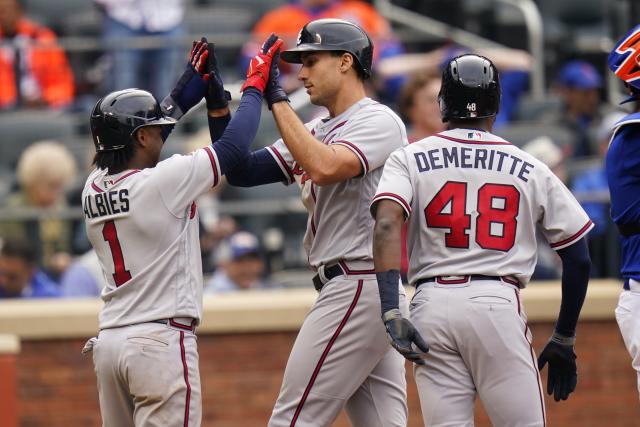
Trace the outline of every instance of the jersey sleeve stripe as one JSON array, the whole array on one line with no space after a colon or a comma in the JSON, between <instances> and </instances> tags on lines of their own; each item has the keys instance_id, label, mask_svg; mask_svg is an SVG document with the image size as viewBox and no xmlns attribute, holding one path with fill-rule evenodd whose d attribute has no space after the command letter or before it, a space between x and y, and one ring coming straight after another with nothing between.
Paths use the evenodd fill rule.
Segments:
<instances>
[{"instance_id":1,"label":"jersey sleeve stripe","mask_svg":"<svg viewBox=\"0 0 640 427\"><path fill-rule=\"evenodd\" d=\"M129 172L119 178L115 181L113 182L113 186L114 185L128 177L136 173L140 172L140 170L138 169L136 169Z\"/></svg>"},{"instance_id":2,"label":"jersey sleeve stripe","mask_svg":"<svg viewBox=\"0 0 640 427\"><path fill-rule=\"evenodd\" d=\"M204 149L208 156L211 163L212 168L214 177L213 178L213 187L217 186L219 181L219 169L217 160L217 156L214 151L211 147L205 147Z\"/></svg>"},{"instance_id":3,"label":"jersey sleeve stripe","mask_svg":"<svg viewBox=\"0 0 640 427\"><path fill-rule=\"evenodd\" d=\"M565 247L569 246L593 228L594 226L593 222L590 219L577 233L570 237L561 241L554 243L550 243L551 248L556 249L561 249Z\"/></svg>"},{"instance_id":4,"label":"jersey sleeve stripe","mask_svg":"<svg viewBox=\"0 0 640 427\"><path fill-rule=\"evenodd\" d=\"M282 170L286 177L288 177L289 183L293 183L295 180L293 173L289 167L281 154L274 146L265 147L274 158Z\"/></svg>"},{"instance_id":5,"label":"jersey sleeve stripe","mask_svg":"<svg viewBox=\"0 0 640 427\"><path fill-rule=\"evenodd\" d=\"M366 175L369 171L369 166L368 161L366 157L362 151L354 144L348 141L344 140L337 140L330 145L342 145L350 149L357 155L361 162L363 167L363 171L364 171L363 175Z\"/></svg>"},{"instance_id":6,"label":"jersey sleeve stripe","mask_svg":"<svg viewBox=\"0 0 640 427\"><path fill-rule=\"evenodd\" d=\"M347 123L347 121L343 121L335 126L328 132L326 134L322 141L322 142L326 142L327 137L333 133L331 132L333 132L343 126Z\"/></svg>"},{"instance_id":7,"label":"jersey sleeve stripe","mask_svg":"<svg viewBox=\"0 0 640 427\"><path fill-rule=\"evenodd\" d=\"M99 193L103 193L105 191L99 187L93 182L91 184L92 189L97 192Z\"/></svg>"},{"instance_id":8,"label":"jersey sleeve stripe","mask_svg":"<svg viewBox=\"0 0 640 427\"><path fill-rule=\"evenodd\" d=\"M384 192L386 193L379 193L373 198L372 205L380 200L385 199L391 200L401 205L401 206L405 211L407 218L412 212L410 205L400 196L396 194L392 193Z\"/></svg>"}]
</instances>

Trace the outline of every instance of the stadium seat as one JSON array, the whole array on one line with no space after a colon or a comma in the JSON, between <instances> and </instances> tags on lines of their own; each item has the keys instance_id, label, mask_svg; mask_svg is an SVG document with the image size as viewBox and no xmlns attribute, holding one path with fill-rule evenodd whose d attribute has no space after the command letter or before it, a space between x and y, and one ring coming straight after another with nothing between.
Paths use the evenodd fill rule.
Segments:
<instances>
[{"instance_id":1,"label":"stadium seat","mask_svg":"<svg viewBox=\"0 0 640 427\"><path fill-rule=\"evenodd\" d=\"M517 123L500 129L495 132L497 135L505 139L515 145L521 147L528 142L540 136L547 136L553 140L556 145L561 146L572 145L574 137L570 131L560 126L546 125L543 127L538 123L528 123Z\"/></svg>"},{"instance_id":2,"label":"stadium seat","mask_svg":"<svg viewBox=\"0 0 640 427\"><path fill-rule=\"evenodd\" d=\"M57 1L47 0L22 0L23 8L26 12L28 16L33 18L43 24L48 26L57 33L61 33L63 22L66 18L75 15L80 15L86 13L95 9L94 1L84 0L61 0Z\"/></svg>"},{"instance_id":3,"label":"stadium seat","mask_svg":"<svg viewBox=\"0 0 640 427\"><path fill-rule=\"evenodd\" d=\"M547 94L543 99L535 99L530 96L524 96L519 100L514 120L517 121L535 121L550 110L559 112L562 107L562 100L558 96L551 94Z\"/></svg>"},{"instance_id":4,"label":"stadium seat","mask_svg":"<svg viewBox=\"0 0 640 427\"><path fill-rule=\"evenodd\" d=\"M64 141L74 135L75 131L76 119L73 115L45 110L29 110L25 111L3 112L0 116L0 129L2 129L2 135L0 139L0 166L12 168L16 166L18 158L22 152L29 144L43 139Z\"/></svg>"},{"instance_id":5,"label":"stadium seat","mask_svg":"<svg viewBox=\"0 0 640 427\"><path fill-rule=\"evenodd\" d=\"M209 6L205 7L195 6L187 9L185 19L185 23L190 33L210 35L218 34L236 34L248 32L259 15L259 11L252 9L239 6Z\"/></svg>"}]
</instances>

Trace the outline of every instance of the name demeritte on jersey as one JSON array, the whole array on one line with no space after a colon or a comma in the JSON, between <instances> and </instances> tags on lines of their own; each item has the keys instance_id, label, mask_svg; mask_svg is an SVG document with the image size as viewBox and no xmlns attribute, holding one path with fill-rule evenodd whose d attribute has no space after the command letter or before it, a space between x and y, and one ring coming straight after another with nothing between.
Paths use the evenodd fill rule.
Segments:
<instances>
[{"instance_id":1,"label":"name demeritte on jersey","mask_svg":"<svg viewBox=\"0 0 640 427\"><path fill-rule=\"evenodd\" d=\"M83 203L83 208L86 218L94 218L128 212L130 207L128 189L120 189L85 196Z\"/></svg>"},{"instance_id":2,"label":"name demeritte on jersey","mask_svg":"<svg viewBox=\"0 0 640 427\"><path fill-rule=\"evenodd\" d=\"M489 170L508 173L516 176L524 182L528 182L528 175L534 167L534 165L515 156L501 151L492 149L459 147L443 147L421 152L414 153L418 171L423 172L452 167L459 168L469 168Z\"/></svg>"}]
</instances>

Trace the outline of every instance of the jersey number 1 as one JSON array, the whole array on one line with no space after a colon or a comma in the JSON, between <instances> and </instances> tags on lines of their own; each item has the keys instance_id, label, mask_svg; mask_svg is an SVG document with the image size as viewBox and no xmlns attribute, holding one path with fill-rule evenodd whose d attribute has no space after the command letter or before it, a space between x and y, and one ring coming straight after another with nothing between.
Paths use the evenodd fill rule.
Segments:
<instances>
[{"instance_id":1,"label":"jersey number 1","mask_svg":"<svg viewBox=\"0 0 640 427\"><path fill-rule=\"evenodd\" d=\"M112 256L115 271L113 274L114 281L117 287L131 279L131 275L125 266L122 250L118 237L114 221L110 219L110 221L105 222L102 232L104 240L108 242Z\"/></svg>"},{"instance_id":2,"label":"jersey number 1","mask_svg":"<svg viewBox=\"0 0 640 427\"><path fill-rule=\"evenodd\" d=\"M476 242L484 249L507 251L513 247L515 240L520 194L516 187L511 185L495 184L485 184L478 191L477 199ZM428 204L424 211L427 227L450 229L445 235L445 243L447 247L456 248L469 248L469 236L467 232L471 225L471 215L466 213L467 195L467 183L463 182L448 181ZM492 234L492 226L496 232Z\"/></svg>"}]
</instances>

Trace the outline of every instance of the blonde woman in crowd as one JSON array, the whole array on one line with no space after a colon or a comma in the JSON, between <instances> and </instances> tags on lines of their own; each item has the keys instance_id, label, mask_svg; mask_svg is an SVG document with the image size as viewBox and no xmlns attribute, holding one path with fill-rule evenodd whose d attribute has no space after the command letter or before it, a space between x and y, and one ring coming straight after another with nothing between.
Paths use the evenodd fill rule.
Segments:
<instances>
[{"instance_id":1,"label":"blonde woman in crowd","mask_svg":"<svg viewBox=\"0 0 640 427\"><path fill-rule=\"evenodd\" d=\"M24 151L19 160L16 173L19 186L19 190L7 198L2 207L16 210L16 213L31 208L47 209L51 214L39 219L0 221L0 237L26 238L39 243L38 263L57 276L69 265L72 236L72 224L67 220L59 219L57 214L66 207L65 190L74 179L76 174L76 163L68 149L57 141L40 141L31 145Z\"/></svg>"}]
</instances>

